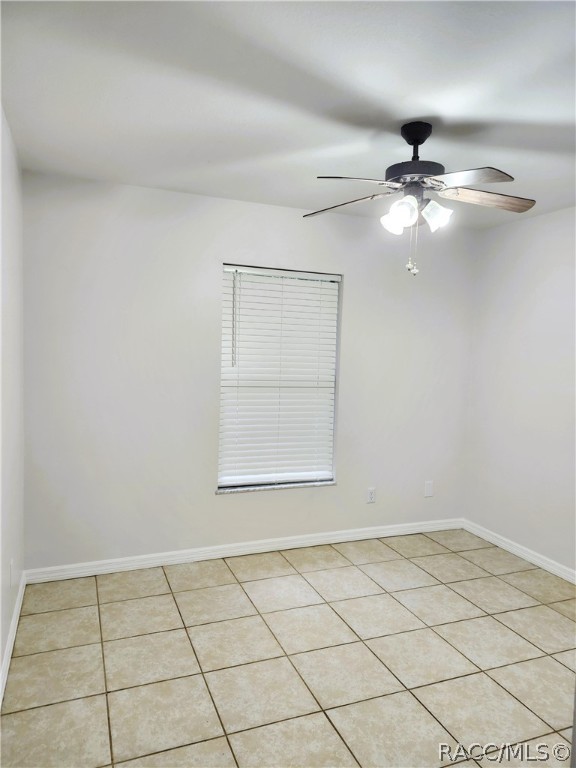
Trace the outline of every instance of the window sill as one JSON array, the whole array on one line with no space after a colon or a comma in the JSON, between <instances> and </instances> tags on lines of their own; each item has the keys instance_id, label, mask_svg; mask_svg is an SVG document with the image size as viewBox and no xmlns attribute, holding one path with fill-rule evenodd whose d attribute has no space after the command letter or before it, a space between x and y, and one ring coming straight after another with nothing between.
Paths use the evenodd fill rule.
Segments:
<instances>
[{"instance_id":1,"label":"window sill","mask_svg":"<svg viewBox=\"0 0 576 768\"><path fill-rule=\"evenodd\" d=\"M313 481L289 483L272 485L262 485L222 488L218 488L215 492L216 495L224 495L249 492L260 491L280 490L284 489L313 487L330 486L336 485L336 480L328 480L324 481Z\"/></svg>"}]
</instances>

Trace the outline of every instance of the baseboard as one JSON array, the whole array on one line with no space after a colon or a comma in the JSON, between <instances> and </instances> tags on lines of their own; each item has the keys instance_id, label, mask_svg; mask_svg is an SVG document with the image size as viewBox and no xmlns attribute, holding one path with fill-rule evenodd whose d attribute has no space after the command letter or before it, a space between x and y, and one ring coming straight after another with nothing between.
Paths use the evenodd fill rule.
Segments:
<instances>
[{"instance_id":1,"label":"baseboard","mask_svg":"<svg viewBox=\"0 0 576 768\"><path fill-rule=\"evenodd\" d=\"M566 580L576 583L576 574L574 570L470 521L463 518L453 518L440 520L361 528L235 543L112 559L27 570L24 574L25 583L35 583L83 577L115 572L250 554L302 547L367 539L462 528Z\"/></svg>"},{"instance_id":2,"label":"baseboard","mask_svg":"<svg viewBox=\"0 0 576 768\"><path fill-rule=\"evenodd\" d=\"M165 565L170 565L203 560L228 557L302 547L416 533L423 533L427 531L446 530L463 527L465 520L458 518L426 522L404 523L301 535L220 545L106 560L27 570L26 574L26 583L33 583L74 578Z\"/></svg>"},{"instance_id":3,"label":"baseboard","mask_svg":"<svg viewBox=\"0 0 576 768\"><path fill-rule=\"evenodd\" d=\"M0 702L2 702L6 683L16 635L21 609L26 583L26 574L22 571L17 595L13 611L6 643L2 656L2 662L0 668Z\"/></svg>"},{"instance_id":4,"label":"baseboard","mask_svg":"<svg viewBox=\"0 0 576 768\"><path fill-rule=\"evenodd\" d=\"M475 534L508 551L572 583L576 583L576 571L511 540L505 537L495 533L473 522L464 519L462 522L462 527L471 533Z\"/></svg>"}]
</instances>

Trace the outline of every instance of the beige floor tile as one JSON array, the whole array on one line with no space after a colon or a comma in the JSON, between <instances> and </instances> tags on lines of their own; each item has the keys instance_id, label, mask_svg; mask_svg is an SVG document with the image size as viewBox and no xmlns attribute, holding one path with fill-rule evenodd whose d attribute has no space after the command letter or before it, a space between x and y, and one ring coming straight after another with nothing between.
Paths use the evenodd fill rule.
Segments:
<instances>
[{"instance_id":1,"label":"beige floor tile","mask_svg":"<svg viewBox=\"0 0 576 768\"><path fill-rule=\"evenodd\" d=\"M297 653L355 641L359 638L352 631L328 605L320 605L267 614L263 617L284 649L289 654Z\"/></svg>"},{"instance_id":2,"label":"beige floor tile","mask_svg":"<svg viewBox=\"0 0 576 768\"><path fill-rule=\"evenodd\" d=\"M225 728L229 733L310 713L319 709L317 704L287 658L279 658L208 673L206 679Z\"/></svg>"},{"instance_id":3,"label":"beige floor tile","mask_svg":"<svg viewBox=\"0 0 576 768\"><path fill-rule=\"evenodd\" d=\"M442 582L446 583L478 578L489 576L487 572L455 553L449 553L412 559L412 562L419 566Z\"/></svg>"},{"instance_id":4,"label":"beige floor tile","mask_svg":"<svg viewBox=\"0 0 576 768\"><path fill-rule=\"evenodd\" d=\"M263 553L227 558L226 562L236 577L240 582L249 581L295 574L295 570L285 558L278 552Z\"/></svg>"},{"instance_id":5,"label":"beige floor tile","mask_svg":"<svg viewBox=\"0 0 576 768\"><path fill-rule=\"evenodd\" d=\"M378 595L354 599L334 603L333 607L349 626L363 639L371 638L406 631L423 627L422 622L397 602L389 595Z\"/></svg>"},{"instance_id":6,"label":"beige floor tile","mask_svg":"<svg viewBox=\"0 0 576 768\"><path fill-rule=\"evenodd\" d=\"M391 562L370 564L360 567L366 574L386 590L390 592L418 587L427 586L438 584L438 580L408 560L404 559L392 561Z\"/></svg>"},{"instance_id":7,"label":"beige floor tile","mask_svg":"<svg viewBox=\"0 0 576 768\"><path fill-rule=\"evenodd\" d=\"M574 621L576 621L576 599L572 599L564 601L551 603L550 602L549 607L553 609Z\"/></svg>"},{"instance_id":8,"label":"beige floor tile","mask_svg":"<svg viewBox=\"0 0 576 768\"><path fill-rule=\"evenodd\" d=\"M438 624L472 618L484 615L483 611L466 600L444 585L426 587L393 593L394 597L427 624L432 626Z\"/></svg>"},{"instance_id":9,"label":"beige floor tile","mask_svg":"<svg viewBox=\"0 0 576 768\"><path fill-rule=\"evenodd\" d=\"M445 547L423 534L410 534L400 536L388 537L383 540L386 544L407 558L445 553L450 552Z\"/></svg>"},{"instance_id":10,"label":"beige floor tile","mask_svg":"<svg viewBox=\"0 0 576 768\"><path fill-rule=\"evenodd\" d=\"M536 605L537 601L524 593L508 584L497 577L491 577L451 583L451 588L481 608L488 613L494 613L508 611Z\"/></svg>"},{"instance_id":11,"label":"beige floor tile","mask_svg":"<svg viewBox=\"0 0 576 768\"><path fill-rule=\"evenodd\" d=\"M493 546L493 544L481 538L462 529L456 529L444 531L430 532L426 535L450 550L457 552L470 550Z\"/></svg>"},{"instance_id":12,"label":"beige floor tile","mask_svg":"<svg viewBox=\"0 0 576 768\"><path fill-rule=\"evenodd\" d=\"M476 672L478 668L430 629L424 629L368 640L367 644L407 688L425 685Z\"/></svg>"},{"instance_id":13,"label":"beige floor tile","mask_svg":"<svg viewBox=\"0 0 576 768\"><path fill-rule=\"evenodd\" d=\"M487 548L461 552L461 556L487 571L495 575L499 575L537 568L533 564L501 548L495 546Z\"/></svg>"},{"instance_id":14,"label":"beige floor tile","mask_svg":"<svg viewBox=\"0 0 576 768\"><path fill-rule=\"evenodd\" d=\"M362 572L359 568L353 566L321 571L308 572L305 577L319 594L327 601L333 601L382 593L383 591L376 583Z\"/></svg>"},{"instance_id":15,"label":"beige floor tile","mask_svg":"<svg viewBox=\"0 0 576 768\"><path fill-rule=\"evenodd\" d=\"M565 651L557 654L554 654L554 658L563 664L574 672L576 672L576 650L572 649L572 650Z\"/></svg>"},{"instance_id":16,"label":"beige floor tile","mask_svg":"<svg viewBox=\"0 0 576 768\"><path fill-rule=\"evenodd\" d=\"M538 568L533 570L517 573L509 574L502 577L505 581L530 595L543 603L550 603L570 599L574 599L576 595L576 586L561 578L544 570Z\"/></svg>"},{"instance_id":17,"label":"beige floor tile","mask_svg":"<svg viewBox=\"0 0 576 768\"><path fill-rule=\"evenodd\" d=\"M433 715L439 719L451 734L462 744L513 743L533 738L549 732L550 728L528 709L504 690L484 673L478 674L438 683L414 690L415 695Z\"/></svg>"},{"instance_id":18,"label":"beige floor tile","mask_svg":"<svg viewBox=\"0 0 576 768\"><path fill-rule=\"evenodd\" d=\"M347 768L358 765L355 760L324 714L319 713L305 716L231 735L230 740L238 761L240 768L269 768L273 766L290 766L290 768Z\"/></svg>"},{"instance_id":19,"label":"beige floor tile","mask_svg":"<svg viewBox=\"0 0 576 768\"><path fill-rule=\"evenodd\" d=\"M30 584L26 586L21 612L24 615L93 605L97 604L96 584L94 576L74 579L34 584Z\"/></svg>"},{"instance_id":20,"label":"beige floor tile","mask_svg":"<svg viewBox=\"0 0 576 768\"><path fill-rule=\"evenodd\" d=\"M141 569L106 574L96 576L99 603L105 603L163 594L171 592L162 567L155 568Z\"/></svg>"},{"instance_id":21,"label":"beige floor tile","mask_svg":"<svg viewBox=\"0 0 576 768\"><path fill-rule=\"evenodd\" d=\"M243 583L245 591L258 610L263 613L322 603L323 599L301 575L293 575L248 582Z\"/></svg>"},{"instance_id":22,"label":"beige floor tile","mask_svg":"<svg viewBox=\"0 0 576 768\"><path fill-rule=\"evenodd\" d=\"M175 598L184 620L186 626L190 626L252 615L258 613L240 585L233 584L175 593Z\"/></svg>"},{"instance_id":23,"label":"beige floor tile","mask_svg":"<svg viewBox=\"0 0 576 768\"><path fill-rule=\"evenodd\" d=\"M501 765L516 768L533 768L537 766L545 766L545 768L566 768L568 764L566 759L555 759L554 748L558 743L563 749L566 756L569 752L569 743L559 734L552 734L505 748L502 752L502 759L496 762L496 752L491 757L491 762L486 758L479 765Z\"/></svg>"},{"instance_id":24,"label":"beige floor tile","mask_svg":"<svg viewBox=\"0 0 576 768\"><path fill-rule=\"evenodd\" d=\"M101 646L97 644L13 658L9 670L2 709L4 713L13 712L63 701L81 698L104 692L105 688Z\"/></svg>"},{"instance_id":25,"label":"beige floor tile","mask_svg":"<svg viewBox=\"0 0 576 768\"><path fill-rule=\"evenodd\" d=\"M14 646L14 656L24 655L100 642L100 625L97 605L24 616L20 618Z\"/></svg>"},{"instance_id":26,"label":"beige floor tile","mask_svg":"<svg viewBox=\"0 0 576 768\"><path fill-rule=\"evenodd\" d=\"M351 563L330 545L316 546L292 549L281 551L284 556L298 571L303 572L318 570L324 570L344 566L349 566Z\"/></svg>"},{"instance_id":27,"label":"beige floor tile","mask_svg":"<svg viewBox=\"0 0 576 768\"><path fill-rule=\"evenodd\" d=\"M353 643L291 656L291 659L306 683L323 708L334 707L384 695L404 690L403 686L395 678L363 643Z\"/></svg>"},{"instance_id":28,"label":"beige floor tile","mask_svg":"<svg viewBox=\"0 0 576 768\"><path fill-rule=\"evenodd\" d=\"M490 616L457 622L435 627L436 631L474 663L482 669L486 669L531 659L542 655L542 651L491 617Z\"/></svg>"},{"instance_id":29,"label":"beige floor tile","mask_svg":"<svg viewBox=\"0 0 576 768\"><path fill-rule=\"evenodd\" d=\"M576 624L547 606L542 605L529 608L498 614L497 619L547 653L555 653L576 647Z\"/></svg>"},{"instance_id":30,"label":"beige floor tile","mask_svg":"<svg viewBox=\"0 0 576 768\"><path fill-rule=\"evenodd\" d=\"M352 563L356 565L397 559L399 556L397 552L378 539L365 540L348 542L331 545Z\"/></svg>"},{"instance_id":31,"label":"beige floor tile","mask_svg":"<svg viewBox=\"0 0 576 768\"><path fill-rule=\"evenodd\" d=\"M101 605L100 612L103 640L111 640L181 628L183 624L172 595L160 595Z\"/></svg>"},{"instance_id":32,"label":"beige floor tile","mask_svg":"<svg viewBox=\"0 0 576 768\"><path fill-rule=\"evenodd\" d=\"M571 744L573 743L573 728L568 728L570 729L565 729L560 732L560 733L564 739Z\"/></svg>"},{"instance_id":33,"label":"beige floor tile","mask_svg":"<svg viewBox=\"0 0 576 768\"><path fill-rule=\"evenodd\" d=\"M385 768L413 768L418 765L432 768L439 765L439 743L446 743L455 748L454 740L409 692L402 692L330 710L327 714L362 766Z\"/></svg>"},{"instance_id":34,"label":"beige floor tile","mask_svg":"<svg viewBox=\"0 0 576 768\"><path fill-rule=\"evenodd\" d=\"M235 768L236 764L225 736L207 741L178 748L115 764L119 768Z\"/></svg>"},{"instance_id":35,"label":"beige floor tile","mask_svg":"<svg viewBox=\"0 0 576 768\"><path fill-rule=\"evenodd\" d=\"M283 651L260 616L252 616L193 627L189 627L188 631L203 670L209 671L251 662L263 660L283 655Z\"/></svg>"},{"instance_id":36,"label":"beige floor tile","mask_svg":"<svg viewBox=\"0 0 576 768\"><path fill-rule=\"evenodd\" d=\"M76 768L95 768L111 762L106 702L106 696L100 695L93 697L47 706L2 717L2 768Z\"/></svg>"},{"instance_id":37,"label":"beige floor tile","mask_svg":"<svg viewBox=\"0 0 576 768\"><path fill-rule=\"evenodd\" d=\"M222 735L222 730L214 707L201 675L196 675L113 692L108 695L113 754L115 762L185 745Z\"/></svg>"},{"instance_id":38,"label":"beige floor tile","mask_svg":"<svg viewBox=\"0 0 576 768\"><path fill-rule=\"evenodd\" d=\"M223 585L235 583L235 577L222 559L216 559L165 566L164 570L171 588L175 592Z\"/></svg>"},{"instance_id":39,"label":"beige floor tile","mask_svg":"<svg viewBox=\"0 0 576 768\"><path fill-rule=\"evenodd\" d=\"M499 683L544 721L555 729L568 727L573 723L574 707L575 674L549 656L491 670L487 674Z\"/></svg>"},{"instance_id":40,"label":"beige floor tile","mask_svg":"<svg viewBox=\"0 0 576 768\"><path fill-rule=\"evenodd\" d=\"M131 687L178 677L190 676L200 671L196 658L185 630L181 629L112 641L104 643L104 655L108 690L113 690Z\"/></svg>"}]
</instances>

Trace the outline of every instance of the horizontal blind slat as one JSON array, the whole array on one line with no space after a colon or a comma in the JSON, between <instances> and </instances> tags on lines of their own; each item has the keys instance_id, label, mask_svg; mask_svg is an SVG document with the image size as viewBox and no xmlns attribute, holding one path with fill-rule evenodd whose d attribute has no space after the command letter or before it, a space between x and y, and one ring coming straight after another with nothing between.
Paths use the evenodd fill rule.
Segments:
<instances>
[{"instance_id":1,"label":"horizontal blind slat","mask_svg":"<svg viewBox=\"0 0 576 768\"><path fill-rule=\"evenodd\" d=\"M244 268L225 265L222 307L222 340L220 410L219 487L229 487L237 485L332 480L338 315L339 276Z\"/></svg>"}]
</instances>

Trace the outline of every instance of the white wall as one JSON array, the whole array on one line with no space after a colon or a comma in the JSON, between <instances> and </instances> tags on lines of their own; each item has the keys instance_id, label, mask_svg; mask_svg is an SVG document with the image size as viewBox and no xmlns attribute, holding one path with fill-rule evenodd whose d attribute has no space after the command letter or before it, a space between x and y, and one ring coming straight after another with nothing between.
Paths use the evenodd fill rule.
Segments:
<instances>
[{"instance_id":1,"label":"white wall","mask_svg":"<svg viewBox=\"0 0 576 768\"><path fill-rule=\"evenodd\" d=\"M16 155L9 127L2 112L2 244L1 267L1 328L0 332L2 365L1 380L1 458L0 581L1 585L0 646L3 655L18 590L20 576L23 565L23 436L22 391L23 384L22 369L22 204L20 178ZM11 581L10 562L13 561Z\"/></svg>"},{"instance_id":2,"label":"white wall","mask_svg":"<svg viewBox=\"0 0 576 768\"><path fill-rule=\"evenodd\" d=\"M475 275L473 349L467 429L465 481L463 491L463 510L469 519L567 566L574 568L575 540L574 358L575 328L574 303L575 211L571 209L527 219L485 232L477 243Z\"/></svg>"},{"instance_id":3,"label":"white wall","mask_svg":"<svg viewBox=\"0 0 576 768\"><path fill-rule=\"evenodd\" d=\"M406 273L407 243L385 233L376 220L334 215L304 221L296 210L161 191L25 174L25 235L26 566L30 568L267 538L461 515L460 471L469 344L471 266L467 236L458 230L421 238L418 278ZM337 438L337 486L216 496L222 262L334 272L344 274ZM425 479L435 480L436 496L423 499ZM377 486L377 504L365 504L366 488Z\"/></svg>"}]
</instances>

